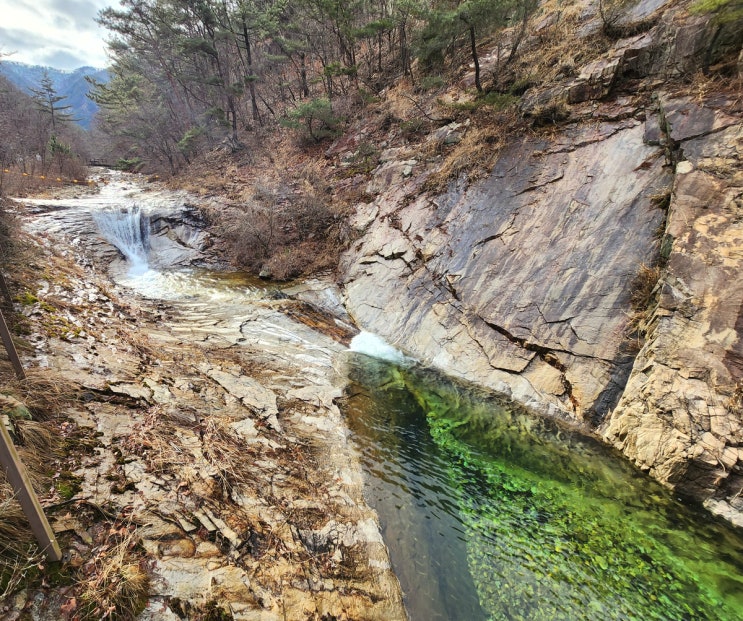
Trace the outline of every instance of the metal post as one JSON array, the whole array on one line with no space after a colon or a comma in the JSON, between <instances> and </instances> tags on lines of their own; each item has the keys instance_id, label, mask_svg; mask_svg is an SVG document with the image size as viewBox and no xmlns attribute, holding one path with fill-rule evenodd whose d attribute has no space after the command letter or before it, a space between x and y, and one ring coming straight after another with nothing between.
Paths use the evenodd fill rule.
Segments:
<instances>
[{"instance_id":1,"label":"metal post","mask_svg":"<svg viewBox=\"0 0 743 621\"><path fill-rule=\"evenodd\" d=\"M19 358L6 323L1 310L0 313L0 335L16 374L19 379L25 379L25 373L23 367Z\"/></svg>"},{"instance_id":2,"label":"metal post","mask_svg":"<svg viewBox=\"0 0 743 621\"><path fill-rule=\"evenodd\" d=\"M14 490L39 545L50 561L59 561L62 557L61 550L23 466L4 422L0 420L0 461L5 471L7 478Z\"/></svg>"}]
</instances>

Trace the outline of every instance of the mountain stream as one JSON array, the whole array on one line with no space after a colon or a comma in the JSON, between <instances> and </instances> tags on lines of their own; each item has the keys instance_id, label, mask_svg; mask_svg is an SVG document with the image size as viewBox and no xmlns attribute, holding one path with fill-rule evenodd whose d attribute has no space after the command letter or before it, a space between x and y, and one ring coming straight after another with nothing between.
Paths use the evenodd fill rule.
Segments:
<instances>
[{"instance_id":1,"label":"mountain stream","mask_svg":"<svg viewBox=\"0 0 743 621\"><path fill-rule=\"evenodd\" d=\"M362 332L346 352L322 352L341 373L345 387L340 404L366 475L365 496L380 518L382 533L404 593L408 613L414 621L541 620L734 620L743 618L743 539L740 533L678 499L599 444L557 422L539 417L499 396L454 381L419 366L376 337ZM65 233L73 247L94 246L110 261L110 275L121 292L178 304L184 311L183 331L209 332L211 322L228 319L276 290L242 275L193 267L203 259L201 234L178 223L183 197L162 193L157 199L120 179L103 188L101 194L68 201L27 201L35 212L32 229ZM273 333L275 347L300 338L275 324L261 325L259 316L241 338L269 342ZM308 373L319 348L305 338L299 345L307 351Z\"/></svg>"}]
</instances>

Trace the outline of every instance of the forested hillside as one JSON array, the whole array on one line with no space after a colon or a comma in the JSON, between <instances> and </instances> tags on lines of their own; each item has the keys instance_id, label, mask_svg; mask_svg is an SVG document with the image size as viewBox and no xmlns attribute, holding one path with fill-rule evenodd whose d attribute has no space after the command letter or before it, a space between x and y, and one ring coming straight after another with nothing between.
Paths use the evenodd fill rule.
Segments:
<instances>
[{"instance_id":1,"label":"forested hillside","mask_svg":"<svg viewBox=\"0 0 743 621\"><path fill-rule=\"evenodd\" d=\"M94 98L103 108L102 123L128 157L144 159L151 166L176 171L199 151L225 140L235 150L250 142L250 132L277 123L304 130L310 142L337 135L354 110L371 101L398 78L408 77L420 88L428 89L445 83L441 75L449 59L474 63L476 90L493 89L497 74L480 75L478 54L483 43L498 49L498 74L513 62L527 33L528 16L536 9L536 0L471 0L461 3L434 3L423 0L405 0L393 3L358 0L339 2L316 0L255 2L244 0L217 1L125 0L123 10L106 9L99 21L113 33L111 83L98 85ZM491 39L496 32L510 25L508 36ZM500 89L513 90L514 84L499 84Z\"/></svg>"},{"instance_id":2,"label":"forested hillside","mask_svg":"<svg viewBox=\"0 0 743 621\"><path fill-rule=\"evenodd\" d=\"M71 113L77 123L85 129L90 129L93 117L98 109L97 105L87 96L90 89L88 78L104 83L107 79L107 74L105 70L91 67L81 67L73 71L61 71L50 67L34 66L16 62L5 61L0 64L0 73L10 80L14 85L29 95L33 95L33 91L38 89L45 76L49 78L57 94L65 99L66 104L70 106Z\"/></svg>"},{"instance_id":3,"label":"forested hillside","mask_svg":"<svg viewBox=\"0 0 743 621\"><path fill-rule=\"evenodd\" d=\"M87 151L86 140L82 129L74 123L64 98L58 95L51 82L38 86L38 91L33 97L23 92L0 74L0 137L0 175L0 195L24 193L32 190L40 185L47 185L48 179L81 180L85 178L85 166L87 162Z\"/></svg>"},{"instance_id":4,"label":"forested hillside","mask_svg":"<svg viewBox=\"0 0 743 621\"><path fill-rule=\"evenodd\" d=\"M615 41L646 31L657 21L656 4L613 0L591 3L586 11L581 2L561 5L533 0L468 0L464 2L436 2L429 0L403 0L398 2L305 0L227 0L124 0L122 10L110 8L103 11L98 21L111 32L112 78L108 84L98 83L92 98L102 107L101 126L114 140L113 149L131 165L175 172L201 152L222 142L235 150L260 142L260 129L280 124L302 131L310 142L338 135L358 111L404 77L417 97L453 85L468 66L472 73L453 98L478 96L470 111L482 103L499 108L514 107L544 125L562 121L569 115L559 101L531 101L539 86L561 78L577 77L576 69L607 51ZM692 13L715 14L709 50L700 62L705 72L722 57L741 46L736 21L741 10L738 0L698 1L689 6ZM418 109L419 120L440 121L463 110L455 108L435 115ZM601 29L581 34L581 27L597 17ZM416 130L414 119L399 119L408 131ZM574 34L580 34L581 45L575 45Z\"/></svg>"}]
</instances>

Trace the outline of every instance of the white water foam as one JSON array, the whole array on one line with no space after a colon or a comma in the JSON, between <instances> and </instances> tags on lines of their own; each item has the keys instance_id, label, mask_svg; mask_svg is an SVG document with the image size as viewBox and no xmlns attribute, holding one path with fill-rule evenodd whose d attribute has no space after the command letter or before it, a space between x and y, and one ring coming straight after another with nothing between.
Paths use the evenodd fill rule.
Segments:
<instances>
[{"instance_id":1,"label":"white water foam","mask_svg":"<svg viewBox=\"0 0 743 621\"><path fill-rule=\"evenodd\" d=\"M349 350L398 364L403 364L411 361L404 354L377 335L369 332L362 331L353 338L349 346Z\"/></svg>"},{"instance_id":2,"label":"white water foam","mask_svg":"<svg viewBox=\"0 0 743 621\"><path fill-rule=\"evenodd\" d=\"M106 209L92 213L94 220L102 236L122 253L129 263L129 275L134 276L146 274L149 270L148 258L149 240L149 223L147 217L143 215L138 205L133 205L116 209Z\"/></svg>"}]
</instances>

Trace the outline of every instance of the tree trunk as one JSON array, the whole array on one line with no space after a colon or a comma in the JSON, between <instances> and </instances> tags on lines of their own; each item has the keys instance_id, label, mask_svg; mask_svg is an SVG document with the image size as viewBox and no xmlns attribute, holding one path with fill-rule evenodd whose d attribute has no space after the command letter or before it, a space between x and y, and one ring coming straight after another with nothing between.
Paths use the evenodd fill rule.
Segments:
<instances>
[{"instance_id":1,"label":"tree trunk","mask_svg":"<svg viewBox=\"0 0 743 621\"><path fill-rule=\"evenodd\" d=\"M377 39L378 46L377 53L377 68L379 73L381 74L383 70L382 62L383 56L383 36L381 30L378 34Z\"/></svg>"},{"instance_id":2,"label":"tree trunk","mask_svg":"<svg viewBox=\"0 0 743 621\"><path fill-rule=\"evenodd\" d=\"M480 79L480 68L479 59L476 46L476 40L475 29L473 25L470 25L469 28L471 51L472 54L475 72L475 85L478 92L482 93L483 90Z\"/></svg>"},{"instance_id":3,"label":"tree trunk","mask_svg":"<svg viewBox=\"0 0 743 621\"><path fill-rule=\"evenodd\" d=\"M301 95L303 99L309 97L309 90L307 81L306 60L306 56L305 52L300 52L300 61Z\"/></svg>"},{"instance_id":4,"label":"tree trunk","mask_svg":"<svg viewBox=\"0 0 743 621\"><path fill-rule=\"evenodd\" d=\"M505 63L507 67L515 57L517 50L523 39L527 31L529 12L527 3L524 1L523 8L523 13L520 28L518 34L514 37L509 55Z\"/></svg>"},{"instance_id":5,"label":"tree trunk","mask_svg":"<svg viewBox=\"0 0 743 621\"><path fill-rule=\"evenodd\" d=\"M406 25L404 21L399 27L399 41L400 57L403 75L409 75L411 72L409 52L406 33Z\"/></svg>"},{"instance_id":6,"label":"tree trunk","mask_svg":"<svg viewBox=\"0 0 743 621\"><path fill-rule=\"evenodd\" d=\"M242 19L242 25L248 71L250 75L248 77L248 85L251 101L252 113L252 117L255 122L261 123L253 79L252 62L252 56L249 35L245 19Z\"/></svg>"}]
</instances>

